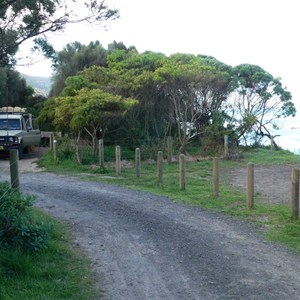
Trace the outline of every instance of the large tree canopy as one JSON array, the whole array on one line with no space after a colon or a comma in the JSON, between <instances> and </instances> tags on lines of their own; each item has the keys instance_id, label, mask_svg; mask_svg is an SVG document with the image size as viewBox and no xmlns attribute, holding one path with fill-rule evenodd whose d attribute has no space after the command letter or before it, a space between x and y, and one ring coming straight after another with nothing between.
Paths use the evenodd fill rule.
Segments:
<instances>
[{"instance_id":1,"label":"large tree canopy","mask_svg":"<svg viewBox=\"0 0 300 300\"><path fill-rule=\"evenodd\" d=\"M295 116L296 110L293 102L291 93L287 89L283 87L280 79L274 77L269 73L257 65L243 64L233 68L233 76L235 87L233 96L228 101L229 107L228 112L231 117L230 123L235 126L235 130L239 138L244 136L248 133L253 133L257 136L266 136L272 138L270 130L275 124L276 119L289 116Z\"/></svg>"},{"instance_id":2,"label":"large tree canopy","mask_svg":"<svg viewBox=\"0 0 300 300\"><path fill-rule=\"evenodd\" d=\"M65 46L62 51L57 53L57 60L54 66L55 73L52 79L53 83L50 94L52 96L58 96L61 92L65 86L65 82L68 77L76 75L80 71L84 69L94 65L99 66L107 66L107 50L103 48L99 41L95 42L90 42L89 45L83 45L79 42L74 42Z\"/></svg>"},{"instance_id":3,"label":"large tree canopy","mask_svg":"<svg viewBox=\"0 0 300 300\"><path fill-rule=\"evenodd\" d=\"M155 78L157 83L164 92L167 99L170 99L171 108L173 123L176 124L178 136L182 152L185 152L185 147L194 137L204 133L205 129L213 119L214 114L220 110L223 103L227 98L230 91L230 73L218 70L217 67L198 57L190 55L177 54L170 57L163 66L157 69L155 73Z\"/></svg>"},{"instance_id":4,"label":"large tree canopy","mask_svg":"<svg viewBox=\"0 0 300 300\"><path fill-rule=\"evenodd\" d=\"M117 11L108 8L104 1L96 0L82 1L74 0L1 0L0 5L0 66L6 66L14 62L14 57L19 47L24 41L35 38L35 42L46 52L50 50L46 41L44 33L59 31L63 30L66 24L70 23L87 21L93 23L101 22L115 18L119 15Z\"/></svg>"},{"instance_id":5,"label":"large tree canopy","mask_svg":"<svg viewBox=\"0 0 300 300\"><path fill-rule=\"evenodd\" d=\"M86 88L82 88L71 96L68 95L55 98L56 99L51 98L46 102L39 118L39 122L47 122L51 121L56 129L60 131L70 133L74 136L77 136L77 142L76 151L77 159L80 163L80 158L78 145L82 134L87 134L91 139L94 150L96 145L96 139L101 137L102 138L109 127L113 122L118 121L124 116L131 107L137 104L136 99L127 98L123 98L117 95L113 95L96 88L92 89Z\"/></svg>"},{"instance_id":6,"label":"large tree canopy","mask_svg":"<svg viewBox=\"0 0 300 300\"><path fill-rule=\"evenodd\" d=\"M21 78L20 74L12 69L6 68L0 68L0 106L19 106L26 107L29 102L31 102L33 95L34 97L34 91L32 87L27 86L24 78Z\"/></svg>"},{"instance_id":7,"label":"large tree canopy","mask_svg":"<svg viewBox=\"0 0 300 300\"><path fill-rule=\"evenodd\" d=\"M101 44L96 42L86 46L76 43L68 45L58 56L60 58L55 79L61 86L56 92L59 99L66 97L78 97L78 92L82 90L100 90L111 95L137 99L139 103L131 107L125 118L120 118L108 131L114 130L113 136L106 134L106 139L117 140L132 145L144 143L150 145L169 135L174 136L184 152L187 144L192 141L218 146L218 143L222 144L224 134L228 134L238 139L251 132L257 135L268 134L268 128L279 115L283 117L295 114L295 108L292 102L291 95L282 85L280 79L276 78L258 66L248 65L241 65L234 68L219 61L213 57L201 55L182 54L166 55L148 51L140 54L134 47L127 48L123 43L115 42L109 46L109 51L102 48ZM47 120L53 120L54 116L48 111L45 115ZM60 82L59 75L69 74L73 74ZM53 109L51 101L48 108Z\"/></svg>"}]
</instances>

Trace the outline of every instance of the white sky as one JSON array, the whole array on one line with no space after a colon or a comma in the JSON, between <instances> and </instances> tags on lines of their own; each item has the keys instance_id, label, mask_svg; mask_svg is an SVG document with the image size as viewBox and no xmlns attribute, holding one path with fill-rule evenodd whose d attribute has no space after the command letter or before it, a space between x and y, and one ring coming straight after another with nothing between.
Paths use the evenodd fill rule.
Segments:
<instances>
[{"instance_id":1,"label":"white sky","mask_svg":"<svg viewBox=\"0 0 300 300\"><path fill-rule=\"evenodd\" d=\"M299 0L152 0L106 0L108 5L119 9L121 18L108 23L106 32L103 28L91 27L83 24L70 26L64 34L57 34L49 40L57 51L61 50L68 43L75 41L87 44L91 41L99 40L104 47L115 40L124 43L127 47L135 46L140 53L147 50L163 53L167 55L179 52L183 53L204 54L213 56L217 59L232 66L243 63L256 64L263 68L274 76L282 78L282 82L292 94L296 106L300 112L300 95L298 79L298 75L300 68L300 47L298 39L300 26L299 7ZM47 76L51 74L50 64L45 61L39 63L26 68L17 67L19 71L30 75Z\"/></svg>"}]
</instances>

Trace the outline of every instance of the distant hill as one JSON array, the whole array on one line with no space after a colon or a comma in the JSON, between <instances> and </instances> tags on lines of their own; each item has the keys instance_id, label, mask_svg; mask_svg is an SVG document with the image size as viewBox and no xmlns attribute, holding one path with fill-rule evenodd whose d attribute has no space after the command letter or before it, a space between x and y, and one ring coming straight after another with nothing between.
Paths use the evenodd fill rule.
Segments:
<instances>
[{"instance_id":1,"label":"distant hill","mask_svg":"<svg viewBox=\"0 0 300 300\"><path fill-rule=\"evenodd\" d=\"M32 76L24 74L19 74L26 80L27 84L27 85L31 86L36 92L36 93L44 96L48 96L50 91L52 82L51 81L51 77L46 77Z\"/></svg>"}]
</instances>

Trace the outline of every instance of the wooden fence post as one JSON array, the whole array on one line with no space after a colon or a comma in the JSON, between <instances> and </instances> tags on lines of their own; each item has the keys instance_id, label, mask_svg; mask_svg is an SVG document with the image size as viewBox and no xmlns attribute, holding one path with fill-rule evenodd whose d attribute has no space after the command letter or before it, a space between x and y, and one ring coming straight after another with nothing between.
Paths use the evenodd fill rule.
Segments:
<instances>
[{"instance_id":1,"label":"wooden fence post","mask_svg":"<svg viewBox=\"0 0 300 300\"><path fill-rule=\"evenodd\" d=\"M99 139L99 164L102 169L104 168L104 146L103 139Z\"/></svg>"},{"instance_id":2,"label":"wooden fence post","mask_svg":"<svg viewBox=\"0 0 300 300\"><path fill-rule=\"evenodd\" d=\"M224 157L227 158L228 158L229 152L228 139L228 135L225 135L224 138Z\"/></svg>"},{"instance_id":3,"label":"wooden fence post","mask_svg":"<svg viewBox=\"0 0 300 300\"><path fill-rule=\"evenodd\" d=\"M120 146L116 146L116 175L117 177L120 176L121 172L121 151Z\"/></svg>"},{"instance_id":4,"label":"wooden fence post","mask_svg":"<svg viewBox=\"0 0 300 300\"><path fill-rule=\"evenodd\" d=\"M138 177L138 179L141 175L141 159L140 148L136 148L135 151L135 163L136 173L136 177Z\"/></svg>"},{"instance_id":5,"label":"wooden fence post","mask_svg":"<svg viewBox=\"0 0 300 300\"><path fill-rule=\"evenodd\" d=\"M18 164L18 160L19 154L18 156L18 151L23 151L21 150L14 149L9 151L10 157L10 168L11 184L11 188L15 190L15 191L19 191L19 185L20 187L19 180L19 175Z\"/></svg>"},{"instance_id":6,"label":"wooden fence post","mask_svg":"<svg viewBox=\"0 0 300 300\"><path fill-rule=\"evenodd\" d=\"M158 151L157 160L157 175L158 183L161 185L163 182L163 153L162 151Z\"/></svg>"},{"instance_id":7,"label":"wooden fence post","mask_svg":"<svg viewBox=\"0 0 300 300\"><path fill-rule=\"evenodd\" d=\"M173 155L173 151L172 149L173 145L172 136L168 136L167 139L167 160L168 164L171 164Z\"/></svg>"},{"instance_id":8,"label":"wooden fence post","mask_svg":"<svg viewBox=\"0 0 300 300\"><path fill-rule=\"evenodd\" d=\"M57 159L57 141L55 140L53 140L53 155L55 162Z\"/></svg>"},{"instance_id":9,"label":"wooden fence post","mask_svg":"<svg viewBox=\"0 0 300 300\"><path fill-rule=\"evenodd\" d=\"M185 176L185 156L184 154L180 154L179 159L179 175L180 173L179 180L179 184L180 190L185 190L186 185Z\"/></svg>"},{"instance_id":10,"label":"wooden fence post","mask_svg":"<svg viewBox=\"0 0 300 300\"><path fill-rule=\"evenodd\" d=\"M219 195L219 159L217 158L213 158L213 195L216 197L220 196Z\"/></svg>"},{"instance_id":11,"label":"wooden fence post","mask_svg":"<svg viewBox=\"0 0 300 300\"><path fill-rule=\"evenodd\" d=\"M294 168L293 167L292 172L291 180L292 182L291 202L292 217L294 220L298 220L299 218L299 170L298 168Z\"/></svg>"},{"instance_id":12,"label":"wooden fence post","mask_svg":"<svg viewBox=\"0 0 300 300\"><path fill-rule=\"evenodd\" d=\"M49 140L49 146L51 152L53 149L54 134L52 132L49 137L50 137Z\"/></svg>"},{"instance_id":13,"label":"wooden fence post","mask_svg":"<svg viewBox=\"0 0 300 300\"><path fill-rule=\"evenodd\" d=\"M247 166L247 207L248 209L252 209L254 206L254 167L253 163L249 162Z\"/></svg>"}]
</instances>

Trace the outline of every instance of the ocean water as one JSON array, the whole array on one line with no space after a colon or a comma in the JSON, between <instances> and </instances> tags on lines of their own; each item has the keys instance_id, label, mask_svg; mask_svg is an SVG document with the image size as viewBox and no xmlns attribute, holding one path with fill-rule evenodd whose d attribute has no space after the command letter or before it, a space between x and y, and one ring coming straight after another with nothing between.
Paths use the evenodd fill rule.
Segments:
<instances>
[{"instance_id":1,"label":"ocean water","mask_svg":"<svg viewBox=\"0 0 300 300\"><path fill-rule=\"evenodd\" d=\"M272 129L271 131L272 135L281 135L274 138L275 141L277 145L278 145L283 149L288 150L298 155L300 155L300 118L298 117L293 117L295 118L288 117L290 118L282 119L276 122L280 130L276 130Z\"/></svg>"}]
</instances>

